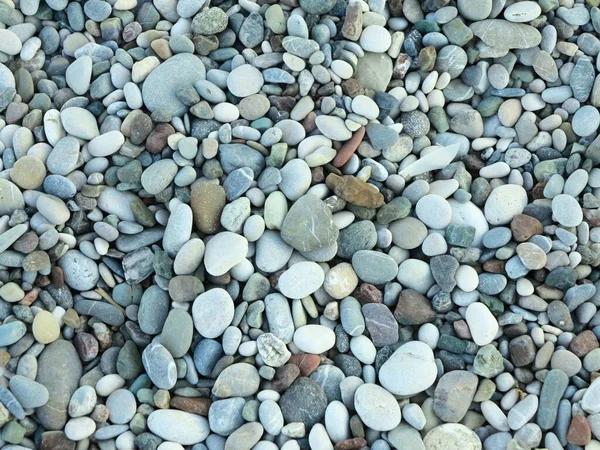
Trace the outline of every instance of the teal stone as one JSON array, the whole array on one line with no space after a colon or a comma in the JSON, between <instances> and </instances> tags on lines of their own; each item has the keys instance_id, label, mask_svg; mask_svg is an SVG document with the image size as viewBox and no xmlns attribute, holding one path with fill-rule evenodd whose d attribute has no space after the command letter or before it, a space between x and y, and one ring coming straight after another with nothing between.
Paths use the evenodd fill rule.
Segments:
<instances>
[{"instance_id":1,"label":"teal stone","mask_svg":"<svg viewBox=\"0 0 600 450\"><path fill-rule=\"evenodd\" d=\"M475 237L476 230L474 226L468 225L455 225L451 224L446 228L445 238L448 244L461 247L469 247L473 241Z\"/></svg>"},{"instance_id":2,"label":"teal stone","mask_svg":"<svg viewBox=\"0 0 600 450\"><path fill-rule=\"evenodd\" d=\"M548 372L543 384L539 400L539 407L537 415L537 423L542 430L549 430L553 428L556 421L559 403L569 383L569 378L562 370L554 369Z\"/></svg>"},{"instance_id":3,"label":"teal stone","mask_svg":"<svg viewBox=\"0 0 600 450\"><path fill-rule=\"evenodd\" d=\"M6 347L15 343L21 339L25 334L27 330L26 325L22 322L18 321L14 321L0 326L0 347Z\"/></svg>"},{"instance_id":4,"label":"teal stone","mask_svg":"<svg viewBox=\"0 0 600 450\"><path fill-rule=\"evenodd\" d=\"M468 342L450 335L442 334L439 339L438 344L438 348L456 354L463 354L467 350Z\"/></svg>"}]
</instances>

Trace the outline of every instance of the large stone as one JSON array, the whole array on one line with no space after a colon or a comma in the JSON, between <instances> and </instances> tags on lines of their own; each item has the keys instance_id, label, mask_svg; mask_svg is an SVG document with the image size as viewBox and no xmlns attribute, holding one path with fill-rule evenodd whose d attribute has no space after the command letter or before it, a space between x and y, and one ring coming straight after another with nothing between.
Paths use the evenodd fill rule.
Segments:
<instances>
[{"instance_id":1,"label":"large stone","mask_svg":"<svg viewBox=\"0 0 600 450\"><path fill-rule=\"evenodd\" d=\"M337 226L333 222L330 208L321 200L317 197L309 194L302 197L295 202L288 212L284 220L281 230L281 237L288 244L300 251L310 251L333 245L337 240L339 233Z\"/></svg>"},{"instance_id":2,"label":"large stone","mask_svg":"<svg viewBox=\"0 0 600 450\"><path fill-rule=\"evenodd\" d=\"M526 49L538 46L542 39L541 33L537 29L532 26L519 23L514 23L499 19L490 19L472 23L470 27L474 34L490 47L505 49Z\"/></svg>"},{"instance_id":3,"label":"large stone","mask_svg":"<svg viewBox=\"0 0 600 450\"><path fill-rule=\"evenodd\" d=\"M388 85L392 77L393 67L392 59L386 53L375 53L365 52L364 56L358 59L358 62L354 77L360 84L363 88L367 88L376 91L386 91Z\"/></svg>"},{"instance_id":4,"label":"large stone","mask_svg":"<svg viewBox=\"0 0 600 450\"><path fill-rule=\"evenodd\" d=\"M427 389L434 383L437 376L437 370L433 353L430 347L422 342L415 341L405 344L396 350L382 366L379 372L379 378L382 386L392 393L397 395L406 396L411 396L421 392Z\"/></svg>"},{"instance_id":5,"label":"large stone","mask_svg":"<svg viewBox=\"0 0 600 450\"><path fill-rule=\"evenodd\" d=\"M163 110L175 116L182 116L189 108L181 101L177 95L178 90L190 88L194 89L194 84L199 80L205 79L206 73L205 67L201 59L193 54L185 53L181 53L170 58L151 72L143 83L142 94L145 106L152 112L158 109Z\"/></svg>"},{"instance_id":6,"label":"large stone","mask_svg":"<svg viewBox=\"0 0 600 450\"><path fill-rule=\"evenodd\" d=\"M44 406L37 408L36 413L38 421L46 430L59 430L63 429L68 419L67 410L70 398L77 388L82 374L82 365L75 347L68 341L60 339L54 342L46 347L39 357L36 381L47 388L49 395L49 400Z\"/></svg>"},{"instance_id":7,"label":"large stone","mask_svg":"<svg viewBox=\"0 0 600 450\"><path fill-rule=\"evenodd\" d=\"M295 380L282 396L279 402L280 407L286 423L295 422L303 422L308 429L323 420L328 402L327 397L319 384L309 378L301 377Z\"/></svg>"}]
</instances>

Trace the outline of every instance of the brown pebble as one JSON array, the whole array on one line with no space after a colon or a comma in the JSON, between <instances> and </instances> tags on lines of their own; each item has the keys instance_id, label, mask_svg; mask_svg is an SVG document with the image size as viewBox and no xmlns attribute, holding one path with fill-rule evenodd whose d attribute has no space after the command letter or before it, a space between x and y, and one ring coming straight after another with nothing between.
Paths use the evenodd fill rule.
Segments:
<instances>
[{"instance_id":1,"label":"brown pebble","mask_svg":"<svg viewBox=\"0 0 600 450\"><path fill-rule=\"evenodd\" d=\"M47 286L50 285L51 282L49 277L45 275L41 275L39 276L38 276L35 283L37 287L42 287L42 288Z\"/></svg>"},{"instance_id":2,"label":"brown pebble","mask_svg":"<svg viewBox=\"0 0 600 450\"><path fill-rule=\"evenodd\" d=\"M591 438L591 428L586 418L582 415L577 415L573 417L566 436L567 442L573 445L584 446L590 442Z\"/></svg>"},{"instance_id":3,"label":"brown pebble","mask_svg":"<svg viewBox=\"0 0 600 450\"><path fill-rule=\"evenodd\" d=\"M350 79L343 81L341 85L343 93L347 95L352 98L356 97L356 96L364 94L364 90L360 84L356 79L350 78Z\"/></svg>"},{"instance_id":4,"label":"brown pebble","mask_svg":"<svg viewBox=\"0 0 600 450\"><path fill-rule=\"evenodd\" d=\"M358 450L366 446L368 442L364 438L360 437L348 439L339 442L335 445L334 450Z\"/></svg>"},{"instance_id":5,"label":"brown pebble","mask_svg":"<svg viewBox=\"0 0 600 450\"><path fill-rule=\"evenodd\" d=\"M523 214L518 214L512 219L510 226L513 235L513 239L517 242L523 242L538 234L543 234L543 226L540 221L533 217Z\"/></svg>"},{"instance_id":6,"label":"brown pebble","mask_svg":"<svg viewBox=\"0 0 600 450\"><path fill-rule=\"evenodd\" d=\"M546 183L537 183L533 188L531 192L532 194L532 199L535 200L541 199L545 198L543 192L546 185Z\"/></svg>"},{"instance_id":7,"label":"brown pebble","mask_svg":"<svg viewBox=\"0 0 600 450\"><path fill-rule=\"evenodd\" d=\"M465 165L468 170L478 172L486 165L477 154L469 154L461 158L461 160Z\"/></svg>"},{"instance_id":8,"label":"brown pebble","mask_svg":"<svg viewBox=\"0 0 600 450\"><path fill-rule=\"evenodd\" d=\"M160 153L167 145L168 137L175 133L175 129L171 125L167 123L159 123L150 133L146 141L146 147L148 151L154 154Z\"/></svg>"},{"instance_id":9,"label":"brown pebble","mask_svg":"<svg viewBox=\"0 0 600 450\"><path fill-rule=\"evenodd\" d=\"M51 270L51 277L53 286L57 288L60 288L64 286L64 273L62 269L58 266L53 266Z\"/></svg>"},{"instance_id":10,"label":"brown pebble","mask_svg":"<svg viewBox=\"0 0 600 450\"><path fill-rule=\"evenodd\" d=\"M94 336L88 333L83 332L76 335L73 341L75 347L82 361L87 362L92 360L98 355L99 347L98 342Z\"/></svg>"},{"instance_id":11,"label":"brown pebble","mask_svg":"<svg viewBox=\"0 0 600 450\"><path fill-rule=\"evenodd\" d=\"M402 9L403 5L403 0L388 0L388 5L390 12L393 17L399 17L403 15Z\"/></svg>"},{"instance_id":12,"label":"brown pebble","mask_svg":"<svg viewBox=\"0 0 600 450\"><path fill-rule=\"evenodd\" d=\"M76 442L69 440L66 436L64 432L60 431L48 431L41 434L40 450L75 450L76 446Z\"/></svg>"},{"instance_id":13,"label":"brown pebble","mask_svg":"<svg viewBox=\"0 0 600 450\"><path fill-rule=\"evenodd\" d=\"M577 357L581 358L583 357L593 350L599 347L600 345L594 333L590 330L585 330L574 338L571 342L569 348Z\"/></svg>"},{"instance_id":14,"label":"brown pebble","mask_svg":"<svg viewBox=\"0 0 600 450\"><path fill-rule=\"evenodd\" d=\"M356 177L349 175L338 176L332 173L326 177L326 184L334 193L352 204L368 208L378 208L384 204L384 197L375 187Z\"/></svg>"},{"instance_id":15,"label":"brown pebble","mask_svg":"<svg viewBox=\"0 0 600 450\"><path fill-rule=\"evenodd\" d=\"M367 283L363 283L356 288L352 295L352 296L358 300L361 305L364 305L370 303L383 303L383 293L375 286L371 284Z\"/></svg>"},{"instance_id":16,"label":"brown pebble","mask_svg":"<svg viewBox=\"0 0 600 450\"><path fill-rule=\"evenodd\" d=\"M307 134L308 134L315 130L316 128L316 113L313 112L315 111L311 111L302 121L301 123Z\"/></svg>"},{"instance_id":17,"label":"brown pebble","mask_svg":"<svg viewBox=\"0 0 600 450\"><path fill-rule=\"evenodd\" d=\"M281 35L273 35L269 40L269 42L271 46L273 52L282 52L282 54L285 50L283 47L282 43L283 39L285 36Z\"/></svg>"},{"instance_id":18,"label":"brown pebble","mask_svg":"<svg viewBox=\"0 0 600 450\"><path fill-rule=\"evenodd\" d=\"M300 374L300 368L295 364L287 364L283 366L276 369L276 372L273 380L271 386L272 389L278 392L282 392L286 390Z\"/></svg>"},{"instance_id":19,"label":"brown pebble","mask_svg":"<svg viewBox=\"0 0 600 450\"><path fill-rule=\"evenodd\" d=\"M534 361L536 354L536 348L531 337L527 335L523 335L512 340L509 345L510 356L515 367L522 367L528 365Z\"/></svg>"},{"instance_id":20,"label":"brown pebble","mask_svg":"<svg viewBox=\"0 0 600 450\"><path fill-rule=\"evenodd\" d=\"M364 137L365 133L365 127L361 126L358 130L354 132L352 138L344 143L337 153L332 163L336 167L341 167L346 164L355 152L359 145L362 141Z\"/></svg>"},{"instance_id":21,"label":"brown pebble","mask_svg":"<svg viewBox=\"0 0 600 450\"><path fill-rule=\"evenodd\" d=\"M288 96L268 96L269 100L271 103L271 105L282 111L289 112L293 109L296 104L296 100L292 97Z\"/></svg>"},{"instance_id":22,"label":"brown pebble","mask_svg":"<svg viewBox=\"0 0 600 450\"><path fill-rule=\"evenodd\" d=\"M208 411L212 402L209 398L194 398L182 397L176 396L171 399L170 404L171 408L177 409L191 413L198 414L204 416L208 416Z\"/></svg>"},{"instance_id":23,"label":"brown pebble","mask_svg":"<svg viewBox=\"0 0 600 450\"><path fill-rule=\"evenodd\" d=\"M311 171L311 185L313 185L321 183L325 180L325 176L323 167L319 166L320 167L312 168Z\"/></svg>"},{"instance_id":24,"label":"brown pebble","mask_svg":"<svg viewBox=\"0 0 600 450\"><path fill-rule=\"evenodd\" d=\"M191 191L191 205L195 226L202 232L206 234L215 234L220 228L220 217L226 201L226 194L224 188L219 185L202 182L193 185Z\"/></svg>"},{"instance_id":25,"label":"brown pebble","mask_svg":"<svg viewBox=\"0 0 600 450\"><path fill-rule=\"evenodd\" d=\"M506 262L500 260L494 259L486 261L483 265L483 270L486 272L503 274L505 270L505 266Z\"/></svg>"},{"instance_id":26,"label":"brown pebble","mask_svg":"<svg viewBox=\"0 0 600 450\"><path fill-rule=\"evenodd\" d=\"M306 377L310 375L319 365L321 361L319 355L307 354L299 354L297 355L292 355L289 361L290 364L293 364L298 366L300 370L300 374L302 377Z\"/></svg>"},{"instance_id":27,"label":"brown pebble","mask_svg":"<svg viewBox=\"0 0 600 450\"><path fill-rule=\"evenodd\" d=\"M430 301L424 296L415 290L409 289L405 289L400 293L397 304L394 312L394 316L400 325L410 326L415 325L419 325L433 321L436 317L436 312L432 309Z\"/></svg>"}]
</instances>

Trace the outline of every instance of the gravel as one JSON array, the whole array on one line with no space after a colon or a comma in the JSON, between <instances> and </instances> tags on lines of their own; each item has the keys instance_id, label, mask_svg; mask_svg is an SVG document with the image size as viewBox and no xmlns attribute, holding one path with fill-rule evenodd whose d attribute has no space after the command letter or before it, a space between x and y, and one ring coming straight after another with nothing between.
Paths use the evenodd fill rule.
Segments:
<instances>
[{"instance_id":1,"label":"gravel","mask_svg":"<svg viewBox=\"0 0 600 450\"><path fill-rule=\"evenodd\" d=\"M181 0L83 2L25 0L0 3L0 430L0 440L6 448L188 450L336 450L409 448L414 450L595 449L600 448L600 317L599 313L600 217L600 112L598 1L524 1L308 0L276 2Z\"/></svg>"}]
</instances>

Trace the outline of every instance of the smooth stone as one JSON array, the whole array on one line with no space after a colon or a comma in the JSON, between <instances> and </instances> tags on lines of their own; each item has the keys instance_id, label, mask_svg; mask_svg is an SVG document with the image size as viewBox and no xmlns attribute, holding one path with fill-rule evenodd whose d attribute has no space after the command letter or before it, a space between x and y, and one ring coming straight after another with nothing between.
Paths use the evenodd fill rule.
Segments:
<instances>
[{"instance_id":1,"label":"smooth stone","mask_svg":"<svg viewBox=\"0 0 600 450\"><path fill-rule=\"evenodd\" d=\"M485 204L484 211L485 216L488 222L493 225L503 225L508 223L517 215L522 213L528 202L527 193L521 186L510 184L506 184L498 187L492 190Z\"/></svg>"},{"instance_id":2,"label":"smooth stone","mask_svg":"<svg viewBox=\"0 0 600 450\"><path fill-rule=\"evenodd\" d=\"M72 288L81 291L87 291L95 288L99 279L99 274L98 267L94 261L77 250L69 250L59 261L58 265L63 269L66 283Z\"/></svg>"},{"instance_id":3,"label":"smooth stone","mask_svg":"<svg viewBox=\"0 0 600 450\"><path fill-rule=\"evenodd\" d=\"M389 359L381 366L379 373L379 378L382 386L393 394L404 396L412 396L427 389L434 383L437 376L437 371L432 350L429 346L422 342L414 341L403 345L391 355Z\"/></svg>"},{"instance_id":4,"label":"smooth stone","mask_svg":"<svg viewBox=\"0 0 600 450\"><path fill-rule=\"evenodd\" d=\"M431 429L425 436L423 440L426 450L481 450L482 446L480 438L471 430L465 426L460 424L442 424Z\"/></svg>"},{"instance_id":5,"label":"smooth stone","mask_svg":"<svg viewBox=\"0 0 600 450\"><path fill-rule=\"evenodd\" d=\"M229 74L227 78L227 86L230 92L237 97L243 98L258 93L264 84L263 76L259 70L248 64L244 64L233 69Z\"/></svg>"},{"instance_id":6,"label":"smooth stone","mask_svg":"<svg viewBox=\"0 0 600 450\"><path fill-rule=\"evenodd\" d=\"M177 369L174 359L166 348L160 344L153 343L144 349L142 356L142 362L145 369L153 384L160 389L170 389L174 387L177 380Z\"/></svg>"},{"instance_id":7,"label":"smooth stone","mask_svg":"<svg viewBox=\"0 0 600 450\"><path fill-rule=\"evenodd\" d=\"M207 419L201 416L182 411L165 409L153 411L148 417L147 424L151 432L165 440L175 442L184 445L193 445L204 441L210 433L210 427Z\"/></svg>"},{"instance_id":8,"label":"smooth stone","mask_svg":"<svg viewBox=\"0 0 600 450\"><path fill-rule=\"evenodd\" d=\"M252 365L245 363L235 363L224 369L219 375L212 389L213 395L220 398L241 397L245 397L253 395L259 390L260 378L257 369Z\"/></svg>"},{"instance_id":9,"label":"smooth stone","mask_svg":"<svg viewBox=\"0 0 600 450\"><path fill-rule=\"evenodd\" d=\"M193 88L195 83L199 80L205 79L206 75L206 69L201 59L195 55L186 53L182 53L173 56L154 69L150 73L144 81L142 88L142 95L145 106L152 112L159 109L178 117L188 111L189 107L181 101L177 94L180 90Z\"/></svg>"},{"instance_id":10,"label":"smooth stone","mask_svg":"<svg viewBox=\"0 0 600 450\"><path fill-rule=\"evenodd\" d=\"M305 325L296 329L293 338L294 344L302 351L307 353L318 354L324 353L335 345L335 333L330 329L321 325Z\"/></svg>"},{"instance_id":11,"label":"smooth stone","mask_svg":"<svg viewBox=\"0 0 600 450\"><path fill-rule=\"evenodd\" d=\"M234 316L234 304L228 292L220 288L215 288L201 294L196 299L192 307L192 312L195 329L205 338L215 338L221 335L230 324Z\"/></svg>"},{"instance_id":12,"label":"smooth stone","mask_svg":"<svg viewBox=\"0 0 600 450\"><path fill-rule=\"evenodd\" d=\"M354 406L358 415L364 424L370 428L377 431L388 431L393 429L400 423L401 415L400 408L397 401L392 394L379 386L375 384L366 383L358 387L355 393L354 400Z\"/></svg>"},{"instance_id":13,"label":"smooth stone","mask_svg":"<svg viewBox=\"0 0 600 450\"><path fill-rule=\"evenodd\" d=\"M319 289L323 284L325 277L323 270L317 263L308 261L294 264L279 277L278 286L281 293L288 298L299 299L309 296Z\"/></svg>"},{"instance_id":14,"label":"smooth stone","mask_svg":"<svg viewBox=\"0 0 600 450\"><path fill-rule=\"evenodd\" d=\"M485 304L477 302L468 306L466 311L465 318L469 327L472 337L475 343L480 346L485 346L493 341L499 329L497 321Z\"/></svg>"},{"instance_id":15,"label":"smooth stone","mask_svg":"<svg viewBox=\"0 0 600 450\"><path fill-rule=\"evenodd\" d=\"M220 276L225 274L232 268L244 260L248 251L248 242L243 236L227 231L216 234L210 239L206 245L205 251L204 262L205 267L208 273L214 276Z\"/></svg>"},{"instance_id":16,"label":"smooth stone","mask_svg":"<svg viewBox=\"0 0 600 450\"><path fill-rule=\"evenodd\" d=\"M67 410L71 396L77 388L82 372L81 362L75 348L70 342L61 339L54 342L45 347L38 360L38 373L35 380L47 389L49 396L48 402L36 410L38 422L48 430L62 430L67 422Z\"/></svg>"},{"instance_id":17,"label":"smooth stone","mask_svg":"<svg viewBox=\"0 0 600 450\"><path fill-rule=\"evenodd\" d=\"M47 403L49 398L48 390L41 384L24 376L18 375L14 375L10 380L9 384L10 390L23 408L37 408Z\"/></svg>"}]
</instances>

